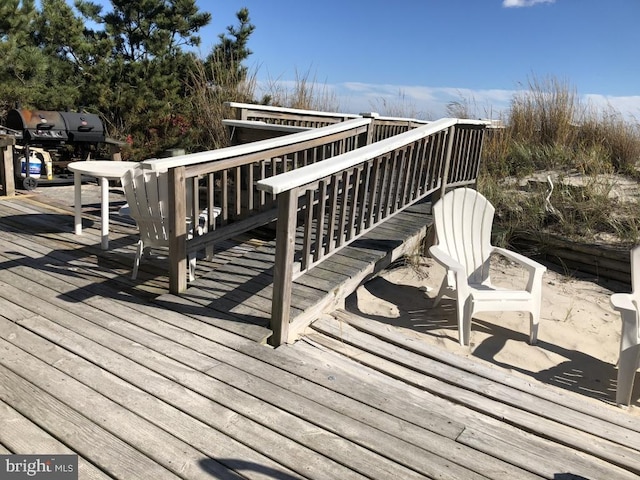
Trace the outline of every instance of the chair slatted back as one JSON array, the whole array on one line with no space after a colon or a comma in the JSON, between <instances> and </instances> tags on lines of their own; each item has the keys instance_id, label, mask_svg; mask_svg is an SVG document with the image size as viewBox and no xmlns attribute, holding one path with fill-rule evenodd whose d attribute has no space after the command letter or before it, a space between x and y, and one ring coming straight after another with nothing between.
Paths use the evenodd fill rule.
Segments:
<instances>
[{"instance_id":1,"label":"chair slatted back","mask_svg":"<svg viewBox=\"0 0 640 480\"><path fill-rule=\"evenodd\" d=\"M489 279L489 259L491 251L491 232L495 209L485 197L473 189L467 188L457 188L447 193L434 205L433 210L437 241L440 247L449 253L449 255L465 267L470 283L481 283Z\"/></svg>"},{"instance_id":2,"label":"chair slatted back","mask_svg":"<svg viewBox=\"0 0 640 480\"><path fill-rule=\"evenodd\" d=\"M135 167L126 173L122 178L122 185L124 189L127 201L130 207L130 214L137 224L144 244L150 246L168 246L168 185L167 172L158 172L146 170L139 167Z\"/></svg>"}]
</instances>

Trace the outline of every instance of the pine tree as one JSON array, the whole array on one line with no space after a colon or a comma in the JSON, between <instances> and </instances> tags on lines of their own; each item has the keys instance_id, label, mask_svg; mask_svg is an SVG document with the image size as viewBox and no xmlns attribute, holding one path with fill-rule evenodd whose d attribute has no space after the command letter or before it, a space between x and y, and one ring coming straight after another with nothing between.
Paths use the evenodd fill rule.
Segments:
<instances>
[{"instance_id":1,"label":"pine tree","mask_svg":"<svg viewBox=\"0 0 640 480\"><path fill-rule=\"evenodd\" d=\"M247 48L249 38L255 29L254 25L250 23L249 11L244 7L235 14L239 22L238 26L227 26L227 32L230 36L229 38L225 33L219 35L219 43L215 45L211 53L206 57L207 71L211 73L209 79L214 85L227 87L235 85L245 80L247 75L247 67L242 64L253 52Z\"/></svg>"},{"instance_id":2,"label":"pine tree","mask_svg":"<svg viewBox=\"0 0 640 480\"><path fill-rule=\"evenodd\" d=\"M4 117L8 109L14 108L17 104L30 103L33 97L32 92L43 88L45 79L47 59L37 47L34 40L30 34L37 13L33 0L7 0L0 4L0 80L0 114Z\"/></svg>"}]
</instances>

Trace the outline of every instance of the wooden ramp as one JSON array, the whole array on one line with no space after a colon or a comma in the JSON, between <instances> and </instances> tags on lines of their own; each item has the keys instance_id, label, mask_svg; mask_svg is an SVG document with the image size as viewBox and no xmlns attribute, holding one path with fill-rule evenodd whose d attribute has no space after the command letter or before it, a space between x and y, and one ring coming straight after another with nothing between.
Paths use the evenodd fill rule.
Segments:
<instances>
[{"instance_id":1,"label":"wooden ramp","mask_svg":"<svg viewBox=\"0 0 640 480\"><path fill-rule=\"evenodd\" d=\"M79 455L80 479L633 479L640 475L640 428L636 417L442 352L420 350L410 341L379 329L375 323L354 318L336 309L331 316L317 314L312 333L293 344L276 349L260 344L268 336L265 311L254 294L268 288L268 266L257 275L264 287L232 287L240 274L254 279L258 263L272 248L268 241L245 238L219 246L215 260L198 262L202 277L187 298L167 296L168 281L162 257L144 263L138 281L129 280L136 232L129 224L115 222L111 251L100 251L99 223L91 210L86 212L85 235L73 235L73 216L66 207L44 203L40 197L0 200L0 453ZM318 288L321 279L297 282L322 293L338 292L365 272L352 274L343 268L343 287ZM380 248L375 237L357 246L353 259L345 254L341 266ZM383 265L385 255L371 264Z\"/></svg>"},{"instance_id":2,"label":"wooden ramp","mask_svg":"<svg viewBox=\"0 0 640 480\"><path fill-rule=\"evenodd\" d=\"M344 301L361 284L381 271L403 255L418 254L428 227L432 222L430 202L421 202L405 209L348 246L334 254L306 273L294 280L290 313L291 329L300 332L321 314L344 305ZM166 308L186 311L193 315L206 317L211 309L218 314L230 315L239 320L268 327L272 309L273 287L273 271L275 259L275 240L254 240L251 244L236 248L231 252L216 253L215 267L207 269L204 274L200 271L185 293L177 295L167 293L154 300Z\"/></svg>"}]
</instances>

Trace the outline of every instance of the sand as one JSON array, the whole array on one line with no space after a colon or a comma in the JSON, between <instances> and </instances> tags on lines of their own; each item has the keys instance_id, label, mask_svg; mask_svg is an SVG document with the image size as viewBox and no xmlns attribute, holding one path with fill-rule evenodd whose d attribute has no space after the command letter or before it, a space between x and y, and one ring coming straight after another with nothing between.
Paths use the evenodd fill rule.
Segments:
<instances>
[{"instance_id":1,"label":"sand","mask_svg":"<svg viewBox=\"0 0 640 480\"><path fill-rule=\"evenodd\" d=\"M609 298L614 291L629 292L630 286L616 283L607 288L587 278L564 275L548 269L543 280L543 300L537 345L529 345L529 315L518 312L478 313L473 320L470 347L459 346L454 301L445 298L437 308L432 305L445 270L429 258L421 258L411 264L404 263L389 269L379 276L360 287L347 301L347 310L395 327L407 335L467 357L472 357L512 371L515 375L523 375L608 404L615 404L615 393L621 322L619 315L610 305ZM515 265L500 260L492 265L492 280L497 286L520 286L525 278L524 272ZM635 383L631 407L622 409L632 415L640 415L640 372Z\"/></svg>"}]
</instances>

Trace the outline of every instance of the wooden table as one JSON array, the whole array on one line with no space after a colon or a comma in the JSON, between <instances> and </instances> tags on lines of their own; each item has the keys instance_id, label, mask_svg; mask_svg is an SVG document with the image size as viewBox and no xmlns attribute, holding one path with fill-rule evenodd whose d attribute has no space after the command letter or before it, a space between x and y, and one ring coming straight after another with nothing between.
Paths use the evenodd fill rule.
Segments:
<instances>
[{"instance_id":1,"label":"wooden table","mask_svg":"<svg viewBox=\"0 0 640 480\"><path fill-rule=\"evenodd\" d=\"M79 161L68 164L68 169L74 172L74 199L75 221L75 233L79 235L82 234L82 204L81 193L82 175L93 177L99 180L101 187L101 248L104 250L108 249L109 201L109 180L119 180L125 172L137 165L137 162L109 161Z\"/></svg>"}]
</instances>

